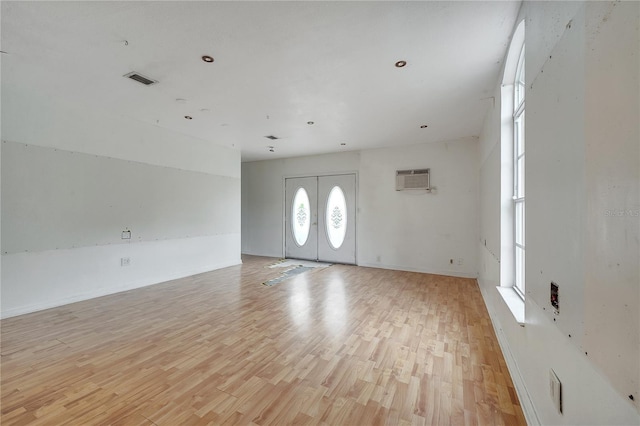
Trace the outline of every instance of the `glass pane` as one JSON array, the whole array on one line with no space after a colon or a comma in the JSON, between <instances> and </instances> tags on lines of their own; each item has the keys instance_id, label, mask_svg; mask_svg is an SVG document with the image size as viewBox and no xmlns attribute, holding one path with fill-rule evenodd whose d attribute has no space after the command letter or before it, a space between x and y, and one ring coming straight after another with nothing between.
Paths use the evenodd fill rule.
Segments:
<instances>
[{"instance_id":1,"label":"glass pane","mask_svg":"<svg viewBox=\"0 0 640 426\"><path fill-rule=\"evenodd\" d=\"M334 186L329 193L326 210L326 230L330 246L335 249L340 248L344 241L346 235L347 219L346 201L345 198L344 193L340 187Z\"/></svg>"},{"instance_id":2,"label":"glass pane","mask_svg":"<svg viewBox=\"0 0 640 426\"><path fill-rule=\"evenodd\" d=\"M516 246L515 259L516 257L515 267L516 277L515 285L520 289L523 294L525 293L525 260L524 249Z\"/></svg>"},{"instance_id":3,"label":"glass pane","mask_svg":"<svg viewBox=\"0 0 640 426\"><path fill-rule=\"evenodd\" d=\"M520 105L524 98L524 91L525 89L523 84L521 84L517 81L516 80L515 87L515 101L514 99L515 104L515 108L516 108Z\"/></svg>"},{"instance_id":4,"label":"glass pane","mask_svg":"<svg viewBox=\"0 0 640 426\"><path fill-rule=\"evenodd\" d=\"M514 104L516 108L519 106L522 101L524 89L524 86L520 85L516 80L516 86Z\"/></svg>"},{"instance_id":5,"label":"glass pane","mask_svg":"<svg viewBox=\"0 0 640 426\"><path fill-rule=\"evenodd\" d=\"M291 223L293 235L296 243L300 246L303 246L307 241L310 229L310 206L308 194L304 188L299 188L296 192L292 205Z\"/></svg>"},{"instance_id":6,"label":"glass pane","mask_svg":"<svg viewBox=\"0 0 640 426\"><path fill-rule=\"evenodd\" d=\"M519 132L517 140L517 144L516 148L517 150L517 154L520 155L524 154L525 150L525 135L524 131L525 127L525 115L523 110L518 119L518 130Z\"/></svg>"},{"instance_id":7,"label":"glass pane","mask_svg":"<svg viewBox=\"0 0 640 426\"><path fill-rule=\"evenodd\" d=\"M514 109L517 109L520 104L524 99L525 95L525 51L523 46L520 55L517 66L514 84L515 88L514 95Z\"/></svg>"},{"instance_id":8,"label":"glass pane","mask_svg":"<svg viewBox=\"0 0 640 426\"><path fill-rule=\"evenodd\" d=\"M521 156L517 161L517 177L516 175L517 183L517 191L516 195L519 199L525 196L525 156Z\"/></svg>"},{"instance_id":9,"label":"glass pane","mask_svg":"<svg viewBox=\"0 0 640 426\"><path fill-rule=\"evenodd\" d=\"M517 244L524 246L525 244L524 219L524 202L517 202L515 205L515 240Z\"/></svg>"}]
</instances>

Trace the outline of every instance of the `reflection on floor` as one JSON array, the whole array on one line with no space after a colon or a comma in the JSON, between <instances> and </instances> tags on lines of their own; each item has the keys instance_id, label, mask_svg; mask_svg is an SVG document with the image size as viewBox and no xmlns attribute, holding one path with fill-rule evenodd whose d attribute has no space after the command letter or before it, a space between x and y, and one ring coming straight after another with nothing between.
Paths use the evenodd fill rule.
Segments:
<instances>
[{"instance_id":1,"label":"reflection on floor","mask_svg":"<svg viewBox=\"0 0 640 426\"><path fill-rule=\"evenodd\" d=\"M280 268L268 268L276 258L242 256L244 264L0 321L1 343L1 422L2 426L27 425L296 425L525 425L523 414L476 281L472 279L340 265L308 271L270 288L258 284L278 276Z\"/></svg>"},{"instance_id":2,"label":"reflection on floor","mask_svg":"<svg viewBox=\"0 0 640 426\"><path fill-rule=\"evenodd\" d=\"M264 282L263 285L268 286L272 286L302 273L315 269L325 268L331 266L331 263L326 263L302 260L294 259L282 259L268 266L270 268L286 268L279 277L274 278Z\"/></svg>"}]
</instances>

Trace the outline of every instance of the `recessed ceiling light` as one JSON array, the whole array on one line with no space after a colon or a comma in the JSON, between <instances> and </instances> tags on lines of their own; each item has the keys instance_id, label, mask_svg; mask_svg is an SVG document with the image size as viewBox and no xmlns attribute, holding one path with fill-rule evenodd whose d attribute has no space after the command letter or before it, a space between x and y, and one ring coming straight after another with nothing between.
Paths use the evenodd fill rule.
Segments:
<instances>
[{"instance_id":1,"label":"recessed ceiling light","mask_svg":"<svg viewBox=\"0 0 640 426\"><path fill-rule=\"evenodd\" d=\"M428 125L421 125L420 128L423 129L428 127Z\"/></svg>"},{"instance_id":2,"label":"recessed ceiling light","mask_svg":"<svg viewBox=\"0 0 640 426\"><path fill-rule=\"evenodd\" d=\"M396 67L401 68L405 66L406 66L407 62L403 60L396 62L395 65Z\"/></svg>"},{"instance_id":3,"label":"recessed ceiling light","mask_svg":"<svg viewBox=\"0 0 640 426\"><path fill-rule=\"evenodd\" d=\"M312 121L308 121L307 123L308 125L312 125L315 123Z\"/></svg>"},{"instance_id":4,"label":"recessed ceiling light","mask_svg":"<svg viewBox=\"0 0 640 426\"><path fill-rule=\"evenodd\" d=\"M184 118L188 120L192 120L193 118L191 116L185 115Z\"/></svg>"},{"instance_id":5,"label":"recessed ceiling light","mask_svg":"<svg viewBox=\"0 0 640 426\"><path fill-rule=\"evenodd\" d=\"M267 135L269 136L264 136L267 138L273 140L275 140L280 139L276 136L272 135Z\"/></svg>"},{"instance_id":6,"label":"recessed ceiling light","mask_svg":"<svg viewBox=\"0 0 640 426\"><path fill-rule=\"evenodd\" d=\"M181 98L177 98L176 101L177 103L182 104L186 104L187 100L186 102L186 99Z\"/></svg>"},{"instance_id":7,"label":"recessed ceiling light","mask_svg":"<svg viewBox=\"0 0 640 426\"><path fill-rule=\"evenodd\" d=\"M206 55L202 56L202 58L204 62L210 63L214 62L214 58L210 56Z\"/></svg>"}]
</instances>

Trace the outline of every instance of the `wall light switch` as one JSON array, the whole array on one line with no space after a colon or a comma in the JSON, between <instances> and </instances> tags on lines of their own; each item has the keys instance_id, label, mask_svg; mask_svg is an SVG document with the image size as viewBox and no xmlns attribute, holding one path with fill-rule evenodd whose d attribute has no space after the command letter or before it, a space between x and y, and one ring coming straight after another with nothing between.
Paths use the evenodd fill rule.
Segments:
<instances>
[{"instance_id":1,"label":"wall light switch","mask_svg":"<svg viewBox=\"0 0 640 426\"><path fill-rule=\"evenodd\" d=\"M125 257L121 258L121 265L122 267L131 265L130 264L130 258L128 257Z\"/></svg>"},{"instance_id":2,"label":"wall light switch","mask_svg":"<svg viewBox=\"0 0 640 426\"><path fill-rule=\"evenodd\" d=\"M554 369L549 369L549 375L550 383L549 381L550 389L550 394L558 413L562 414L562 388L561 383L559 379L553 370Z\"/></svg>"}]
</instances>

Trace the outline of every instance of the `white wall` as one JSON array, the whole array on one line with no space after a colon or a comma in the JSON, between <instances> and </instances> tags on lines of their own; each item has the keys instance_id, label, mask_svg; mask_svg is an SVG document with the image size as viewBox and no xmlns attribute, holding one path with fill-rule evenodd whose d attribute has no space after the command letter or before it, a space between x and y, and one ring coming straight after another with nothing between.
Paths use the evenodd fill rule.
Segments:
<instances>
[{"instance_id":1,"label":"white wall","mask_svg":"<svg viewBox=\"0 0 640 426\"><path fill-rule=\"evenodd\" d=\"M63 100L37 96L37 91L25 92L3 87L2 98L2 264L2 318L160 282L240 263L240 153L199 140L103 111L82 109ZM126 227L132 231L132 240L120 240L120 233ZM121 258L130 258L130 266L121 266Z\"/></svg>"},{"instance_id":2,"label":"white wall","mask_svg":"<svg viewBox=\"0 0 640 426\"><path fill-rule=\"evenodd\" d=\"M282 256L283 212L284 207L283 196L284 177L354 171L358 172L357 261L359 265L471 277L477 275L476 248L478 221L477 208L478 188L476 158L477 154L477 138L469 138L464 140L309 157L243 163L242 198L243 202L242 245L243 253L273 256ZM438 188L432 193L407 191L395 192L395 170L431 167L432 185ZM458 265L458 259L462 259L462 264Z\"/></svg>"},{"instance_id":3,"label":"white wall","mask_svg":"<svg viewBox=\"0 0 640 426\"><path fill-rule=\"evenodd\" d=\"M638 424L640 389L640 290L638 232L640 150L639 115L639 3L617 3L525 2L520 14L526 23L526 236L527 240L525 326L520 327L495 288L500 283L500 140L500 102L489 111L480 141L481 210L479 282L529 421L544 424ZM556 412L549 395L548 370L553 368L563 385L563 415ZM560 314L554 316L549 303L550 280L560 284Z\"/></svg>"},{"instance_id":4,"label":"white wall","mask_svg":"<svg viewBox=\"0 0 640 426\"><path fill-rule=\"evenodd\" d=\"M2 238L1 233L1 225L0 228L0 309L1 311L2 289L2 268L1 245ZM1 165L0 167L0 224L2 219L2 211L1 190L2 186L1 171ZM2 127L2 102L0 102L0 134ZM0 82L2 81L2 58L0 53ZM0 100L2 98L2 88L0 83ZM0 149L0 166L2 162L1 148ZM1 8L0 6L0 23L1 21Z\"/></svg>"},{"instance_id":5,"label":"white wall","mask_svg":"<svg viewBox=\"0 0 640 426\"><path fill-rule=\"evenodd\" d=\"M476 164L477 150L477 138L463 140L385 149L361 151L359 207L361 212L359 219L358 263L362 265L475 278L477 273L476 260L478 185ZM432 186L437 187L433 193L406 191L395 191L395 171L399 169L426 168L430 168ZM457 264L462 258L462 265Z\"/></svg>"}]
</instances>

